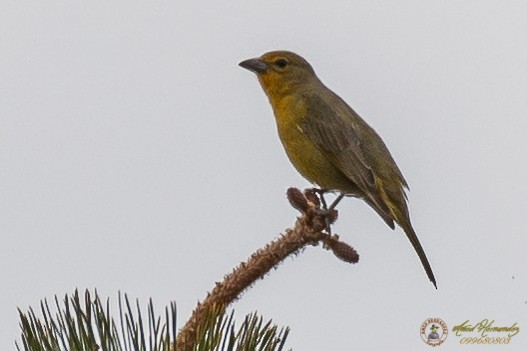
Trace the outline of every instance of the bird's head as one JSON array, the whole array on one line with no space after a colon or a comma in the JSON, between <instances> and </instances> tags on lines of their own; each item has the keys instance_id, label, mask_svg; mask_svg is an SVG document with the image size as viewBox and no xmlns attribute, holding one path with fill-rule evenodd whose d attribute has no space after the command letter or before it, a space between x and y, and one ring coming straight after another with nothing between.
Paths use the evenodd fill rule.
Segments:
<instances>
[{"instance_id":1,"label":"bird's head","mask_svg":"<svg viewBox=\"0 0 527 351\"><path fill-rule=\"evenodd\" d=\"M278 94L283 94L284 90L293 89L312 82L318 80L311 65L302 57L292 52L286 51L274 51L263 54L261 57L246 60L239 63L240 66L256 73L261 84L264 90L272 100L273 95Z\"/></svg>"}]
</instances>

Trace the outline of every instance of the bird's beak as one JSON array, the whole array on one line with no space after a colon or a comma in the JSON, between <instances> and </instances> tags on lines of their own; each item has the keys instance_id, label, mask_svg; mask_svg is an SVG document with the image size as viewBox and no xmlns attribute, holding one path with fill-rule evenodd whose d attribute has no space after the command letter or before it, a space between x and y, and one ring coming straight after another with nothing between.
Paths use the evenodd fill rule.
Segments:
<instances>
[{"instance_id":1,"label":"bird's beak","mask_svg":"<svg viewBox=\"0 0 527 351\"><path fill-rule=\"evenodd\" d=\"M258 74L259 73L265 73L269 68L269 66L259 58L252 58L254 59L250 59L240 62L239 65L240 66L253 72Z\"/></svg>"}]
</instances>

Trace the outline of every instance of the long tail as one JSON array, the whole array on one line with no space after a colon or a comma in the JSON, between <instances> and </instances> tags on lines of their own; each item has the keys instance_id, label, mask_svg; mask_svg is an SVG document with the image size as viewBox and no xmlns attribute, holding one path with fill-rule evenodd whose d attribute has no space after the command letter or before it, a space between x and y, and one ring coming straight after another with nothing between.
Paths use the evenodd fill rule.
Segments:
<instances>
[{"instance_id":1,"label":"long tail","mask_svg":"<svg viewBox=\"0 0 527 351\"><path fill-rule=\"evenodd\" d=\"M412 227L409 220L398 221L398 223L405 232L407 236L415 250L421 262L428 277L437 290L436 280L423 248L420 243L415 232Z\"/></svg>"},{"instance_id":2,"label":"long tail","mask_svg":"<svg viewBox=\"0 0 527 351\"><path fill-rule=\"evenodd\" d=\"M415 232L412 227L410 220L403 188L405 184L404 180L400 179L399 182L391 183L386 183L379 177L375 177L375 185L378 192L367 192L363 199L377 212L392 229L394 229L393 220L403 229L415 250L423 266L428 277L437 290L436 280L425 253L419 241ZM392 186L386 187L385 184Z\"/></svg>"}]
</instances>

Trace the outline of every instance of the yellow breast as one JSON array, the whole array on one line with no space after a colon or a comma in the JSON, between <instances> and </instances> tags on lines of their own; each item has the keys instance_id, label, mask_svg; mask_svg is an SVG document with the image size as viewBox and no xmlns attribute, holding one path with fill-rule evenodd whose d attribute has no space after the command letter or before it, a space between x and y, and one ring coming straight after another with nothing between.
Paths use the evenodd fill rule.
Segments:
<instances>
[{"instance_id":1,"label":"yellow breast","mask_svg":"<svg viewBox=\"0 0 527 351\"><path fill-rule=\"evenodd\" d=\"M322 188L327 189L334 189L347 190L354 193L355 186L344 175L340 170L331 163L329 159L325 156L323 151L308 138L302 128L302 123L309 123L305 118L314 118L306 114L305 102L290 95L272 103L275 115L279 136L287 154L290 160L301 175L311 182L315 183Z\"/></svg>"}]
</instances>

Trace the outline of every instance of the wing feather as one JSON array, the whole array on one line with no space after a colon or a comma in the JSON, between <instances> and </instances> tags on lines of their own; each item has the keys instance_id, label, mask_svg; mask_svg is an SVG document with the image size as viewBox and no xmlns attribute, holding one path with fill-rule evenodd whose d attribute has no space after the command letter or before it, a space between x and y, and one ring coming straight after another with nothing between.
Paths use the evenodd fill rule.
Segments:
<instances>
[{"instance_id":1,"label":"wing feather","mask_svg":"<svg viewBox=\"0 0 527 351\"><path fill-rule=\"evenodd\" d=\"M381 195L383 193L379 187L376 159L369 156L370 149L368 144L380 143L385 149L380 152L387 152L390 158L389 152L380 138L345 102L335 95L331 101L326 101L317 95L311 95L307 98L310 102L306 109L307 116L303 120L301 127L305 134L324 154L330 161L335 166L359 189L360 194L351 194L363 198L379 213L389 226L393 228L393 216L389 208ZM368 136L379 139L369 143ZM396 172L400 174L398 168Z\"/></svg>"}]
</instances>

